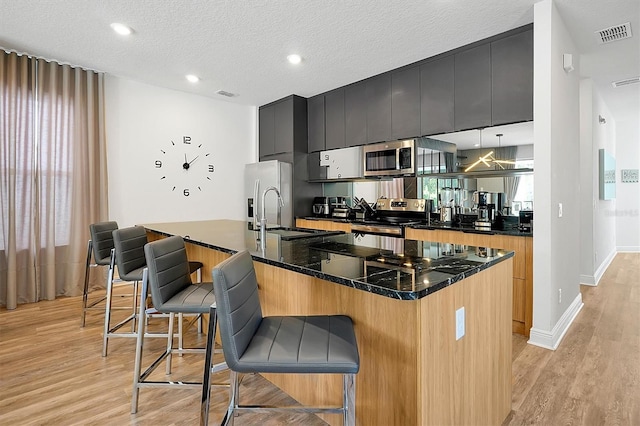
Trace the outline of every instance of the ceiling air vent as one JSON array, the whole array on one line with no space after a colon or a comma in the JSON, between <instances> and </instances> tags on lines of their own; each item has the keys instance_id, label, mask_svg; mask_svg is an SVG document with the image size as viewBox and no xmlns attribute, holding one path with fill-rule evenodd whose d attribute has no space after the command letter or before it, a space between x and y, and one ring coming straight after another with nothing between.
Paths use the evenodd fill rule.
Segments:
<instances>
[{"instance_id":1,"label":"ceiling air vent","mask_svg":"<svg viewBox=\"0 0 640 426\"><path fill-rule=\"evenodd\" d=\"M635 77L616 81L612 82L612 86L615 88L632 84L639 83L640 83L640 75L639 77Z\"/></svg>"},{"instance_id":2,"label":"ceiling air vent","mask_svg":"<svg viewBox=\"0 0 640 426\"><path fill-rule=\"evenodd\" d=\"M222 90L219 90L214 93L221 95L222 96L229 97L233 97L237 96L236 94Z\"/></svg>"},{"instance_id":3,"label":"ceiling air vent","mask_svg":"<svg viewBox=\"0 0 640 426\"><path fill-rule=\"evenodd\" d=\"M630 22L618 25L603 29L595 32L598 37L599 43L602 44L624 39L632 37Z\"/></svg>"}]
</instances>

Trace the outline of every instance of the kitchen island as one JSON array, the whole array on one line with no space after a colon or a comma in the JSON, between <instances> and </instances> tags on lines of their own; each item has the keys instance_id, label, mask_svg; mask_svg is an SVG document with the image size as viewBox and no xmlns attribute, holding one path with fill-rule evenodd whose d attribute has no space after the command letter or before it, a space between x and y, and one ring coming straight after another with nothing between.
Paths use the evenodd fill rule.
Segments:
<instances>
[{"instance_id":1,"label":"kitchen island","mask_svg":"<svg viewBox=\"0 0 640 426\"><path fill-rule=\"evenodd\" d=\"M360 352L361 368L356 378L356 417L359 425L500 424L509 413L511 404L511 316L513 252L442 243L397 238L348 234L289 239L276 232L267 233L266 251L261 251L257 240L259 233L250 229L246 222L222 220L145 225L151 240L179 234L185 238L189 258L203 262L209 271L223 259L240 250L249 249L254 260L264 315L345 314L353 319ZM266 378L304 404L332 405L341 404L341 377L334 375L288 375L265 374ZM331 424L340 424L339 415L322 416Z\"/></svg>"},{"instance_id":2,"label":"kitchen island","mask_svg":"<svg viewBox=\"0 0 640 426\"><path fill-rule=\"evenodd\" d=\"M522 232L517 229L493 230L489 231L479 230L466 226L455 226L443 224L414 224L406 227L405 232L406 238L476 246L500 247L514 252L512 320L512 331L528 337L532 326L533 310L533 237L532 232ZM360 223L356 220L331 218L297 218L296 226L312 229L342 230L346 232L350 232L352 224Z\"/></svg>"}]
</instances>

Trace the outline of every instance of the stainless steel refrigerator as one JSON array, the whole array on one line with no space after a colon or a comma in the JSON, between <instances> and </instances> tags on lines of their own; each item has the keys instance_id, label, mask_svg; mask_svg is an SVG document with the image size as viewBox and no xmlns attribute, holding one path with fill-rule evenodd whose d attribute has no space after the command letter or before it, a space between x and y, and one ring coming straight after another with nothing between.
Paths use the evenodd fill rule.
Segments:
<instances>
[{"instance_id":1,"label":"stainless steel refrigerator","mask_svg":"<svg viewBox=\"0 0 640 426\"><path fill-rule=\"evenodd\" d=\"M274 225L279 224L283 226L293 227L292 183L293 175L292 164L275 160L245 164L244 181L244 192L247 203L247 221L255 225L259 223L262 209L262 200L264 191L272 186L278 189L284 202L284 206L280 207L276 194L272 191L266 194L265 203L265 209L268 225Z\"/></svg>"}]
</instances>

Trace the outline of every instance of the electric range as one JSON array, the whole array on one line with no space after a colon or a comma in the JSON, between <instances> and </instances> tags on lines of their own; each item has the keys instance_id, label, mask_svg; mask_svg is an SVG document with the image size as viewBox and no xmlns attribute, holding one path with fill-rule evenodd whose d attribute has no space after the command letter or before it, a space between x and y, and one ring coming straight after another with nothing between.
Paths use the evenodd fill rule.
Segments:
<instances>
[{"instance_id":1,"label":"electric range","mask_svg":"<svg viewBox=\"0 0 640 426\"><path fill-rule=\"evenodd\" d=\"M381 198L376 201L375 217L371 219L352 223L351 230L355 233L394 236L403 238L405 233L405 227L418 224L424 223L427 213L427 204L425 199L418 199L396 198L394 199Z\"/></svg>"}]
</instances>

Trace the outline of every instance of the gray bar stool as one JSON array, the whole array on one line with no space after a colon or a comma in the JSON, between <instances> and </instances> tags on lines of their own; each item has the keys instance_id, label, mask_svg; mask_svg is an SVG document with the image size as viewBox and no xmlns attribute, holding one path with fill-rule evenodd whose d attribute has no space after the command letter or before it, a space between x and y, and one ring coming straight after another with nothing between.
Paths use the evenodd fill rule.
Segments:
<instances>
[{"instance_id":1,"label":"gray bar stool","mask_svg":"<svg viewBox=\"0 0 640 426\"><path fill-rule=\"evenodd\" d=\"M112 231L114 247L107 282L106 300L103 335L103 345L102 356L107 356L109 338L120 337L137 338L136 332L138 283L143 280L143 271L146 266L144 247L148 242L145 227L135 226ZM134 294L132 310L131 314L112 327L111 320L114 276L117 265L118 278L122 281L132 282L134 287ZM201 276L201 269L203 265L201 262L188 262L190 274L197 271L199 279ZM179 324L179 347L182 347L183 336L182 315ZM131 322L131 332L119 332L120 328ZM167 333L151 333L146 337L167 337ZM146 296L141 296L140 304L145 307ZM202 329L199 323L199 332Z\"/></svg>"},{"instance_id":2,"label":"gray bar stool","mask_svg":"<svg viewBox=\"0 0 640 426\"><path fill-rule=\"evenodd\" d=\"M214 293L217 301L216 308L225 360L231 372L230 402L222 424L233 424L234 413L251 411L260 412L300 412L343 413L343 424L355 426L355 375L359 370L359 352L351 318L343 315L317 316L275 316L263 317L258 292L258 286L252 259L247 250L235 254L213 268ZM268 407L239 405L238 383L238 373L343 374L343 407ZM201 405L201 424L207 425L210 398L211 360L206 357ZM214 343L211 333L207 339L207 348L211 348Z\"/></svg>"},{"instance_id":3,"label":"gray bar stool","mask_svg":"<svg viewBox=\"0 0 640 426\"><path fill-rule=\"evenodd\" d=\"M118 229L118 224L114 221L94 223L89 226L91 239L88 242L82 304L81 323L81 327L85 327L85 319L87 310L104 309L95 305L107 299L106 293L99 298L89 302L89 281L91 268L95 268L101 266L110 266L111 262L111 254L114 247L112 233L113 231ZM93 264L91 261L93 257Z\"/></svg>"},{"instance_id":4,"label":"gray bar stool","mask_svg":"<svg viewBox=\"0 0 640 426\"><path fill-rule=\"evenodd\" d=\"M173 236L146 244L144 250L147 267L143 269L142 287L141 294L143 298L150 291L154 309L145 309L144 303L140 303L137 337L131 411L132 415L137 412L140 387L159 387L200 388L203 383L173 380L169 381L152 381L146 379L166 358L166 375L171 374L171 358L173 353L205 353L205 348L173 348L173 325L175 314L211 314L209 333L213 337L215 333L215 300L212 283L204 283L192 284L184 241L180 236ZM146 317L151 311L169 314L169 328L166 350L142 373L142 357L145 337ZM214 372L225 370L228 366L223 362L209 368ZM229 387L227 383L219 386ZM209 310L213 305L213 311Z\"/></svg>"}]
</instances>

